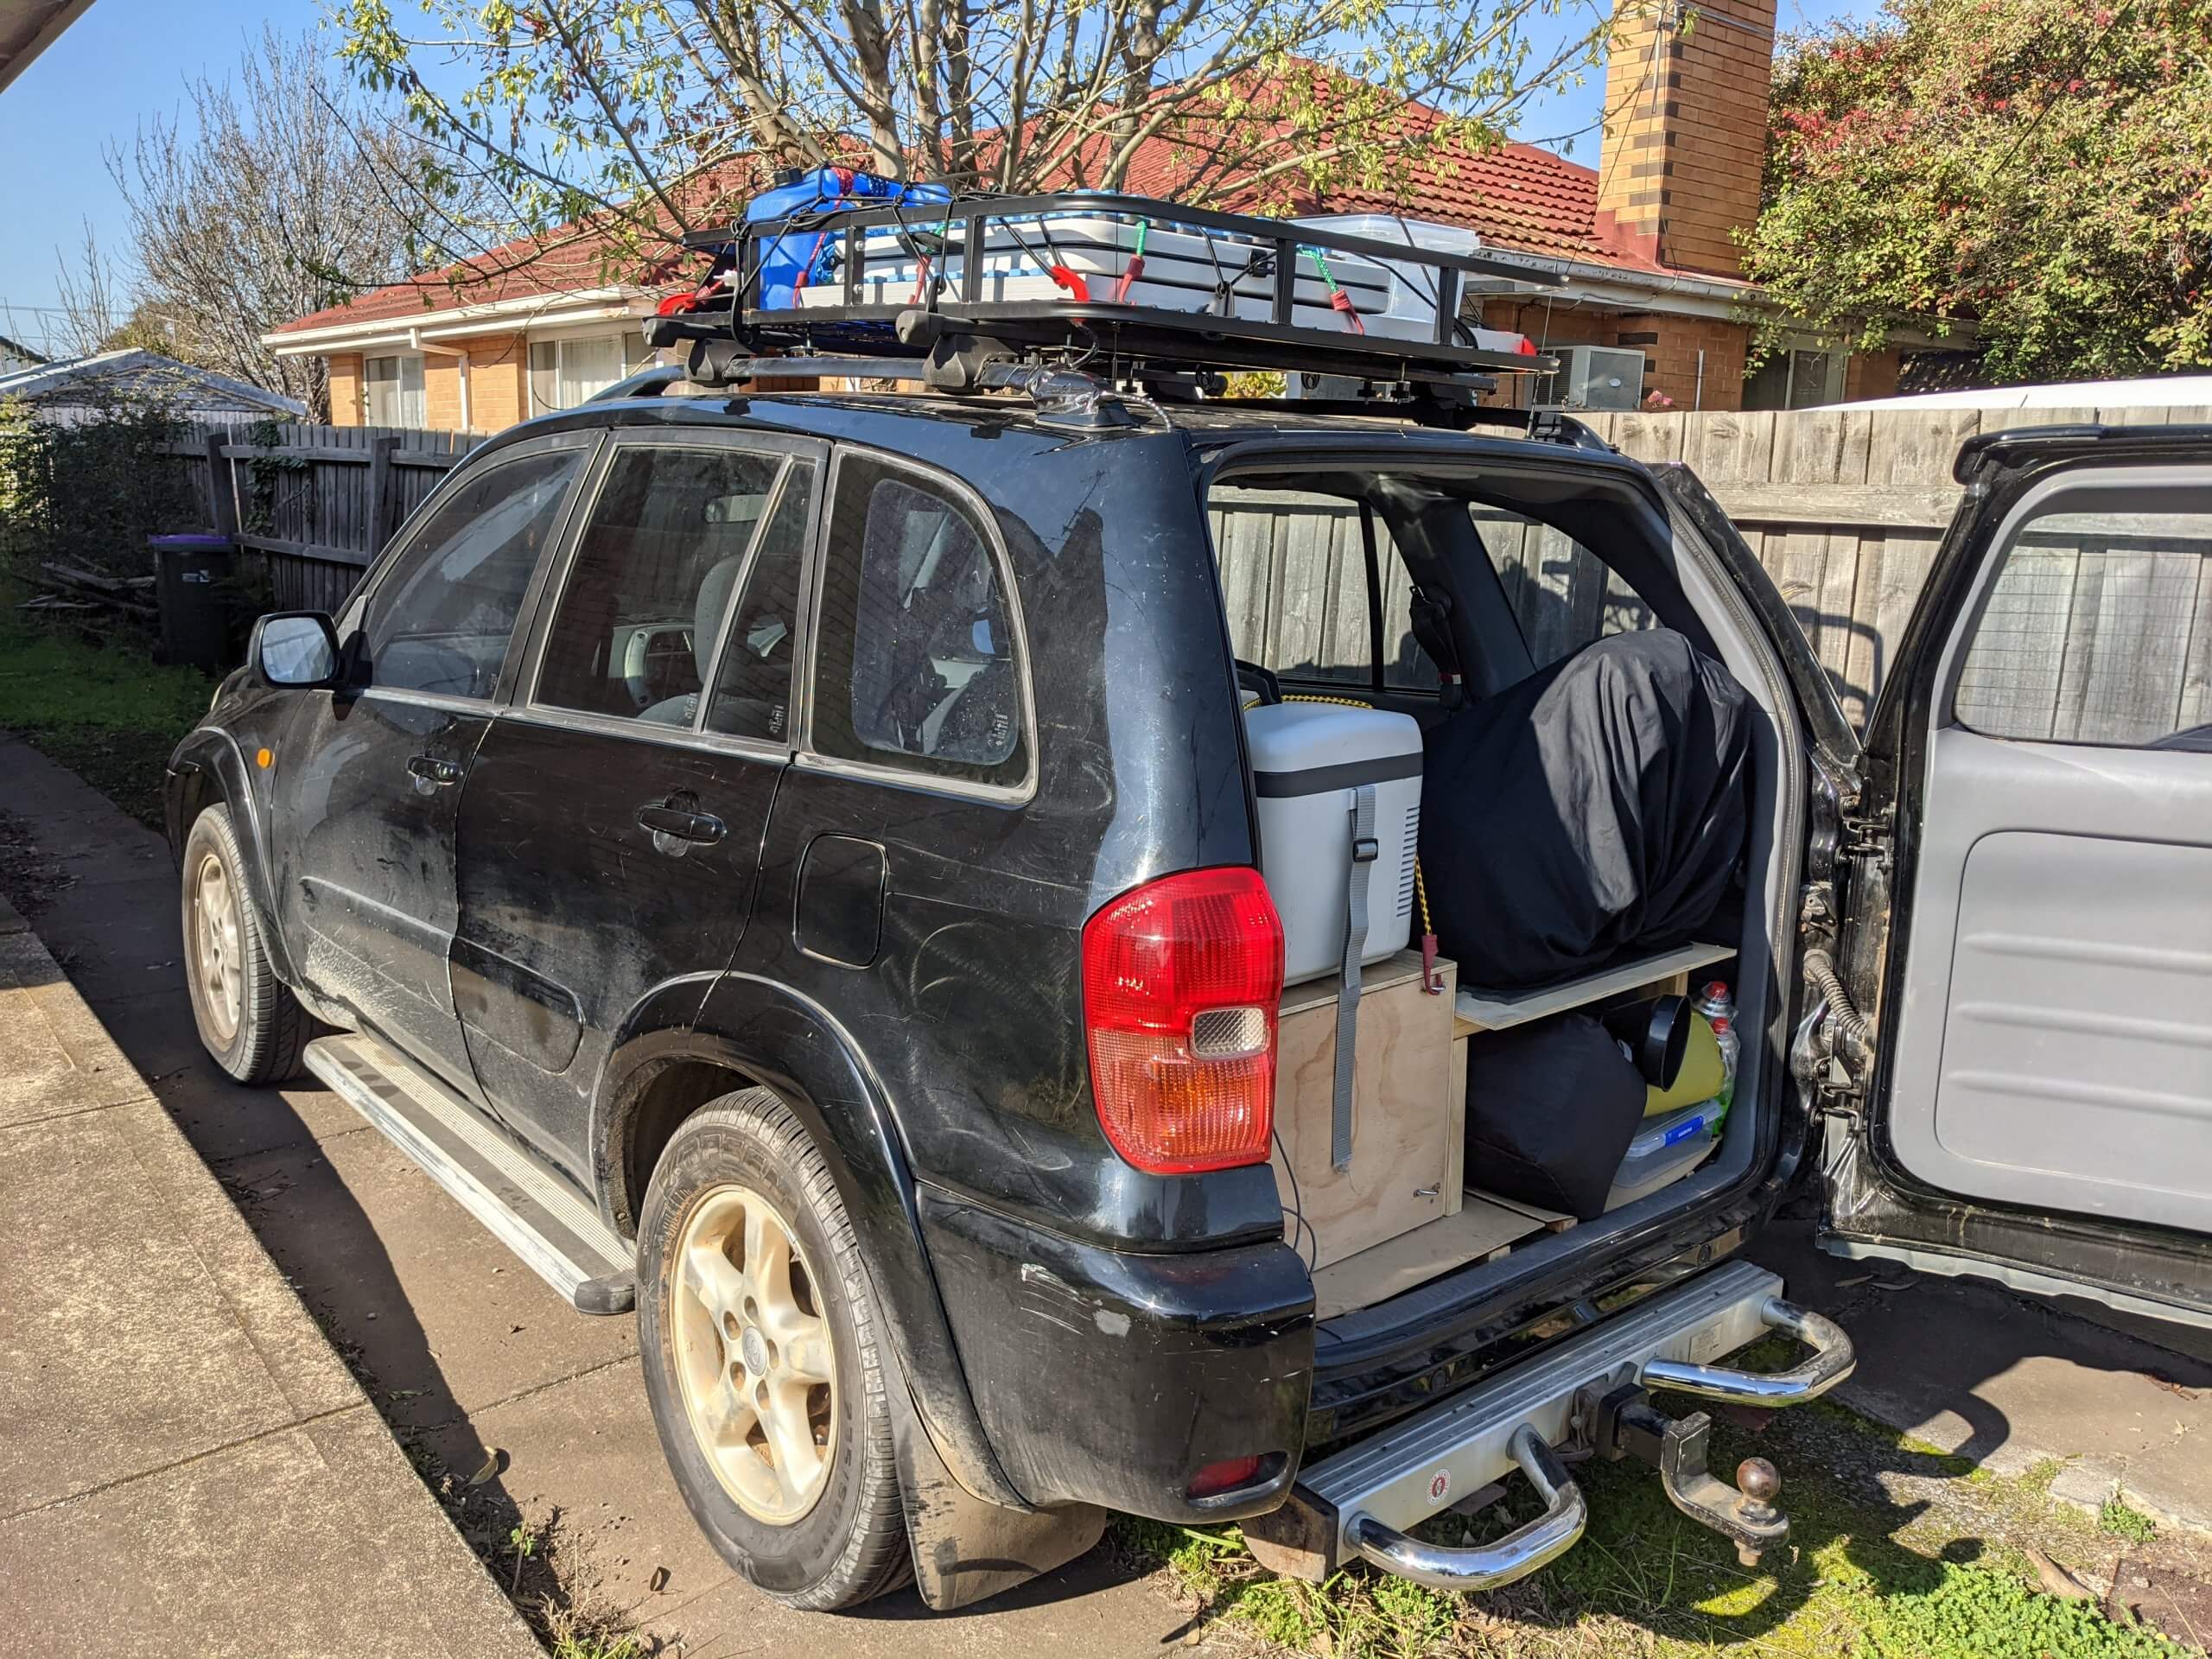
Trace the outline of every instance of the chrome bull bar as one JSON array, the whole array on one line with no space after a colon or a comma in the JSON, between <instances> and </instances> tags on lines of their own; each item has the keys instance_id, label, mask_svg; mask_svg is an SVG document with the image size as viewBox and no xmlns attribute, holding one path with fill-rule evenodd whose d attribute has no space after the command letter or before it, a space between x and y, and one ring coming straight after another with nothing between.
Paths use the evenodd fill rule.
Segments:
<instances>
[{"instance_id":1,"label":"chrome bull bar","mask_svg":"<svg viewBox=\"0 0 2212 1659\"><path fill-rule=\"evenodd\" d=\"M1654 1462L1675 1506L1732 1539L1747 1560L1787 1537L1787 1521L1770 1502L1780 1483L1771 1468L1754 1458L1738 1471L1742 1491L1705 1471L1705 1414L1669 1421L1649 1406L1644 1389L1663 1387L1709 1402L1776 1408L1815 1399L1850 1376L1854 1358L1848 1337L1832 1321L1784 1300L1778 1276L1738 1261L1613 1315L1588 1331L1306 1469L1284 1509L1246 1522L1245 1536L1262 1564L1297 1577L1324 1578L1354 1556L1428 1586L1464 1592L1501 1587L1540 1569L1573 1546L1587 1524L1586 1502L1554 1447L1567 1446L1608 1458L1633 1454ZM1413 1529L1518 1467L1546 1503L1544 1514L1492 1543L1453 1548L1414 1538ZM1712 1363L1775 1330L1812 1345L1812 1357L1785 1371L1762 1375Z\"/></svg>"}]
</instances>

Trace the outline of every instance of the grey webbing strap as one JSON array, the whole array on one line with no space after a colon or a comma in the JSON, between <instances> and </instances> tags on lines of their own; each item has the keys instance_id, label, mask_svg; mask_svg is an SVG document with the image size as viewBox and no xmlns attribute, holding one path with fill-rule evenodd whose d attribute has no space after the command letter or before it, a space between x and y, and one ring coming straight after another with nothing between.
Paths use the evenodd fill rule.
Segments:
<instances>
[{"instance_id":1,"label":"grey webbing strap","mask_svg":"<svg viewBox=\"0 0 2212 1659\"><path fill-rule=\"evenodd\" d=\"M1361 994L1361 963L1369 930L1369 874L1380 852L1376 836L1376 797L1372 784L1355 786L1351 810L1351 854L1346 879L1346 931L1340 972L1333 1090L1332 1130L1332 1165L1338 1172L1349 1168L1351 1157L1353 1089L1357 1012Z\"/></svg>"}]
</instances>

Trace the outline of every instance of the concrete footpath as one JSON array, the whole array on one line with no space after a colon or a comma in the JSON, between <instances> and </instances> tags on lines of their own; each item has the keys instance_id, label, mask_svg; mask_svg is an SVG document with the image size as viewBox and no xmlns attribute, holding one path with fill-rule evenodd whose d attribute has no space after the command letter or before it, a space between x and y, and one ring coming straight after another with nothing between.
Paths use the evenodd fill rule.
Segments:
<instances>
[{"instance_id":1,"label":"concrete footpath","mask_svg":"<svg viewBox=\"0 0 2212 1659\"><path fill-rule=\"evenodd\" d=\"M632 1319L581 1317L341 1100L314 1083L246 1090L221 1077L199 1047L183 984L175 870L162 837L129 818L79 779L17 741L0 734L0 892L12 889L79 993L136 1071L130 1086L175 1128L212 1177L322 1328L389 1424L385 1455L422 1471L414 1492L435 1516L430 1490L506 1586L632 1628L686 1659L830 1651L845 1659L910 1654L923 1642L934 1656L1052 1653L1056 1659L1136 1659L1177 1646L1188 1619L1108 1546L1031 1585L952 1616L930 1616L910 1590L834 1620L792 1611L740 1580L697 1530L668 1475L644 1395ZM268 1573L271 1590L311 1604L319 1592L311 1562ZM12 1601L8 1546L0 1541L0 1608ZM14 1347L21 1330L0 1300L0 1347ZM508 1543L518 1526L535 1541L518 1571ZM445 1592L431 1586L413 1604L435 1610ZM241 1651L281 1651L273 1642L241 1642ZM15 1419L0 1395L0 1439Z\"/></svg>"},{"instance_id":2,"label":"concrete footpath","mask_svg":"<svg viewBox=\"0 0 2212 1659\"><path fill-rule=\"evenodd\" d=\"M417 1478L372 1406L201 1161L21 917L0 898L0 1230L9 1242L0 1255L0 1590L9 1652L28 1655L448 1655L461 1659L539 1654L539 1647Z\"/></svg>"}]
</instances>

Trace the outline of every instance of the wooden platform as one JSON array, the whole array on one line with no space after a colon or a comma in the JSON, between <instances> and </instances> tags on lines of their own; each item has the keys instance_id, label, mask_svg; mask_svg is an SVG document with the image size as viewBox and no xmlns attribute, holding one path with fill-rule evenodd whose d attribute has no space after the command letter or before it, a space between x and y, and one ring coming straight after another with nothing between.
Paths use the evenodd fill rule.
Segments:
<instances>
[{"instance_id":1,"label":"wooden platform","mask_svg":"<svg viewBox=\"0 0 2212 1659\"><path fill-rule=\"evenodd\" d=\"M1667 951L1614 964L1592 974L1536 990L1504 994L1462 986L1456 992L1457 1033L1507 1028L1665 981L1738 954L1734 945L1694 943Z\"/></svg>"},{"instance_id":2,"label":"wooden platform","mask_svg":"<svg viewBox=\"0 0 2212 1659\"><path fill-rule=\"evenodd\" d=\"M1574 1224L1571 1217L1468 1189L1458 1214L1441 1217L1320 1268L1313 1274L1319 1318L1325 1319L1396 1296L1470 1262L1497 1259L1522 1240Z\"/></svg>"}]
</instances>

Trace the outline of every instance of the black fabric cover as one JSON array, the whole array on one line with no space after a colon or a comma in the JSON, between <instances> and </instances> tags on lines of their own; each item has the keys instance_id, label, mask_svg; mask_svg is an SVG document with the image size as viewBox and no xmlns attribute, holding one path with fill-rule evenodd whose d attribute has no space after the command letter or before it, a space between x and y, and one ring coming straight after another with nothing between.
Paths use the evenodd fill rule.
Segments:
<instances>
[{"instance_id":1,"label":"black fabric cover","mask_svg":"<svg viewBox=\"0 0 2212 1659\"><path fill-rule=\"evenodd\" d=\"M1589 1220L1602 1213L1612 1184L1643 1116L1647 1091L1640 1072L1595 1018L1570 1014L1502 1031L1477 1033L1468 1039L1465 1180L1472 1186Z\"/></svg>"},{"instance_id":2,"label":"black fabric cover","mask_svg":"<svg viewBox=\"0 0 2212 1659\"><path fill-rule=\"evenodd\" d=\"M1593 969L1626 950L1662 950L1687 942L1710 925L1732 892L1745 841L1749 698L1726 670L1672 630L1649 630L1609 637L1444 720L1427 732L1420 839L1422 874L1440 944L1465 985L1509 989L1540 986Z\"/></svg>"}]
</instances>

